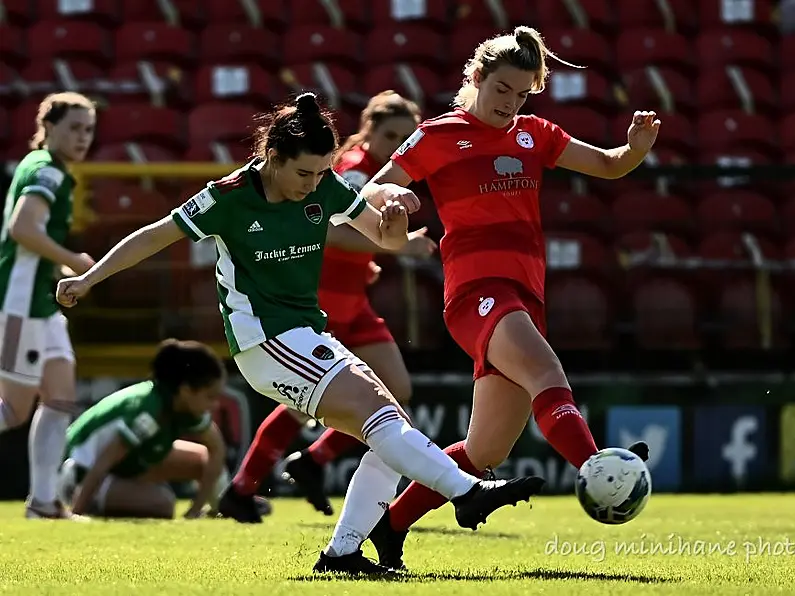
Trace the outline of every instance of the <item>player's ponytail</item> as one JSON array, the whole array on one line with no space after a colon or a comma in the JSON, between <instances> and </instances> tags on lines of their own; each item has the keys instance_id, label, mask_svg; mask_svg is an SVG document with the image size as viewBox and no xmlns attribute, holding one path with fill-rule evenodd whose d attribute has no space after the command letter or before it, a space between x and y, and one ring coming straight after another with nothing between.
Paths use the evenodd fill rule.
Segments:
<instances>
[{"instance_id":1,"label":"player's ponytail","mask_svg":"<svg viewBox=\"0 0 795 596\"><path fill-rule=\"evenodd\" d=\"M96 106L91 100L81 94L73 92L63 92L48 95L39 105L35 122L36 131L29 141L30 150L36 150L45 148L47 135L45 123L58 124L72 108L94 111Z\"/></svg>"},{"instance_id":2,"label":"player's ponytail","mask_svg":"<svg viewBox=\"0 0 795 596\"><path fill-rule=\"evenodd\" d=\"M169 395L174 395L184 383L194 389L205 387L224 377L225 373L223 364L216 354L206 345L195 341L179 341L175 339L168 339L161 343L151 365L152 378L156 385L161 388Z\"/></svg>"},{"instance_id":3,"label":"player's ponytail","mask_svg":"<svg viewBox=\"0 0 795 596\"><path fill-rule=\"evenodd\" d=\"M574 68L583 68L561 59L549 49L539 31L528 26L517 26L511 34L501 35L484 41L476 49L473 56L467 63L463 71L464 77L462 85L453 102L454 106L468 109L477 98L477 89L474 83L475 72L479 73L482 80L501 66L505 65L537 73L529 92L536 94L544 91L549 72L547 58L551 58L567 66Z\"/></svg>"},{"instance_id":4,"label":"player's ponytail","mask_svg":"<svg viewBox=\"0 0 795 596\"><path fill-rule=\"evenodd\" d=\"M273 112L256 116L258 125L254 135L254 154L264 159L270 159L271 149L274 153L273 158L282 162L288 159L295 159L301 154L325 155L338 149L339 139L330 112L322 107L313 93L303 93L296 98L292 104L283 105Z\"/></svg>"}]
</instances>

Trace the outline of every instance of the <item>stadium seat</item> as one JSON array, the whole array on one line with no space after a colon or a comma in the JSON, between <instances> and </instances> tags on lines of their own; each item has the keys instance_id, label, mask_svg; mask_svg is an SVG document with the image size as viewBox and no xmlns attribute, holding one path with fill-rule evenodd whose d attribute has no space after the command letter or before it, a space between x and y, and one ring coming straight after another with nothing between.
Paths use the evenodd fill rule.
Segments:
<instances>
[{"instance_id":1,"label":"stadium seat","mask_svg":"<svg viewBox=\"0 0 795 596\"><path fill-rule=\"evenodd\" d=\"M782 204L780 210L781 224L788 237L793 241L795 241L795 194L793 194Z\"/></svg>"},{"instance_id":2,"label":"stadium seat","mask_svg":"<svg viewBox=\"0 0 795 596\"><path fill-rule=\"evenodd\" d=\"M706 235L699 244L698 253L701 258L710 260L752 264L752 253L748 243L752 240L759 249L763 258L775 260L781 258L781 252L770 240L762 236L747 234L736 231L721 231ZM729 271L726 275L733 275Z\"/></svg>"},{"instance_id":3,"label":"stadium seat","mask_svg":"<svg viewBox=\"0 0 795 596\"><path fill-rule=\"evenodd\" d=\"M554 69L549 78L545 93L529 97L529 101L533 104L535 110L542 111L556 104L570 106L580 106L597 109L609 114L616 105L616 99L613 86L597 71L573 69L564 67Z\"/></svg>"},{"instance_id":4,"label":"stadium seat","mask_svg":"<svg viewBox=\"0 0 795 596\"><path fill-rule=\"evenodd\" d=\"M696 98L693 79L686 76L676 69L653 66L647 66L626 73L622 76L629 107L636 109L649 109L658 111L668 124L667 119L668 113L673 112L691 115L696 107Z\"/></svg>"},{"instance_id":5,"label":"stadium seat","mask_svg":"<svg viewBox=\"0 0 795 596\"><path fill-rule=\"evenodd\" d=\"M248 24L258 28L280 30L287 26L288 20L290 0L205 0L207 4L207 15L210 23L220 23L227 22ZM182 0L187 3L192 0Z\"/></svg>"},{"instance_id":6,"label":"stadium seat","mask_svg":"<svg viewBox=\"0 0 795 596\"><path fill-rule=\"evenodd\" d=\"M92 0L88 2L53 0L32 0L33 9L36 20L49 21L65 21L70 20L95 21L109 25L115 25L121 22L122 15L120 5L124 3L117 0Z\"/></svg>"},{"instance_id":7,"label":"stadium seat","mask_svg":"<svg viewBox=\"0 0 795 596\"><path fill-rule=\"evenodd\" d=\"M625 264L632 262L642 262L646 260L660 259L664 260L669 258L684 259L692 257L694 253L691 247L681 236L645 230L639 230L623 234L616 238L613 246L616 253L620 255L619 260Z\"/></svg>"},{"instance_id":8,"label":"stadium seat","mask_svg":"<svg viewBox=\"0 0 795 596\"><path fill-rule=\"evenodd\" d=\"M540 193L540 209L543 228L546 232L579 231L599 234L604 232L607 227L610 216L608 209L599 199L591 195L581 195L551 190Z\"/></svg>"},{"instance_id":9,"label":"stadium seat","mask_svg":"<svg viewBox=\"0 0 795 596\"><path fill-rule=\"evenodd\" d=\"M538 116L556 124L572 136L580 140L599 146L604 146L609 142L610 134L608 121L603 115L591 108L556 105L550 105L542 110L535 112L531 100L525 106L524 112L529 112L530 110Z\"/></svg>"},{"instance_id":10,"label":"stadium seat","mask_svg":"<svg viewBox=\"0 0 795 596\"><path fill-rule=\"evenodd\" d=\"M2 56L4 65L13 66L18 66L24 63L26 58L26 47L25 43L26 39L23 28L0 23L0 55Z\"/></svg>"},{"instance_id":11,"label":"stadium seat","mask_svg":"<svg viewBox=\"0 0 795 596\"><path fill-rule=\"evenodd\" d=\"M188 116L188 133L191 143L204 143L214 141L240 143L251 136L254 131L255 125L251 120L257 111L255 107L249 104L219 103L208 103L197 106Z\"/></svg>"},{"instance_id":12,"label":"stadium seat","mask_svg":"<svg viewBox=\"0 0 795 596\"><path fill-rule=\"evenodd\" d=\"M176 110L148 105L138 104L113 104L98 114L97 144L121 143L131 141L150 142L176 150L182 150L186 144L184 115Z\"/></svg>"},{"instance_id":13,"label":"stadium seat","mask_svg":"<svg viewBox=\"0 0 795 596\"><path fill-rule=\"evenodd\" d=\"M4 18L3 22L13 25L26 25L36 18L36 14L32 3L28 0L2 0L0 3L3 7L4 13Z\"/></svg>"},{"instance_id":14,"label":"stadium seat","mask_svg":"<svg viewBox=\"0 0 795 596\"><path fill-rule=\"evenodd\" d=\"M35 120L37 116L40 100L26 100L16 106L11 115L10 126L9 145L18 146L23 145L27 146L28 141L32 137L36 130ZM23 154L17 156L17 159L21 158Z\"/></svg>"},{"instance_id":15,"label":"stadium seat","mask_svg":"<svg viewBox=\"0 0 795 596\"><path fill-rule=\"evenodd\" d=\"M451 69L455 68L459 80L464 66L473 55L475 50L480 43L500 32L484 22L475 24L457 26L451 31L446 43L446 51L449 65Z\"/></svg>"},{"instance_id":16,"label":"stadium seat","mask_svg":"<svg viewBox=\"0 0 795 596\"><path fill-rule=\"evenodd\" d=\"M788 115L784 115L779 124L780 137L781 141L781 148L783 151L790 152L795 150L795 114L789 113ZM791 160L786 162L787 163L792 164Z\"/></svg>"},{"instance_id":17,"label":"stadium seat","mask_svg":"<svg viewBox=\"0 0 795 596\"><path fill-rule=\"evenodd\" d=\"M701 150L731 151L735 149L753 149L768 153L777 152L777 135L772 122L767 117L757 114L748 114L739 110L718 110L702 114L697 125L698 142Z\"/></svg>"},{"instance_id":18,"label":"stadium seat","mask_svg":"<svg viewBox=\"0 0 795 596\"><path fill-rule=\"evenodd\" d=\"M163 101L169 107L181 109L193 104L193 82L183 69L168 62L159 62L138 61L134 62L122 62L111 68L103 93L109 103L148 103ZM153 87L148 86L152 83Z\"/></svg>"},{"instance_id":19,"label":"stadium seat","mask_svg":"<svg viewBox=\"0 0 795 596\"><path fill-rule=\"evenodd\" d=\"M281 37L266 29L256 28L246 24L234 23L212 23L202 30L199 40L199 52L200 60L205 63L240 62L256 62L263 66L271 67L275 70L280 65L281 45Z\"/></svg>"},{"instance_id":20,"label":"stadium seat","mask_svg":"<svg viewBox=\"0 0 795 596\"><path fill-rule=\"evenodd\" d=\"M100 181L92 185L92 194L91 207L95 214L105 222L118 221L150 222L162 217L168 212L170 205L162 195L153 190L146 190L139 184L128 182L114 181Z\"/></svg>"},{"instance_id":21,"label":"stadium seat","mask_svg":"<svg viewBox=\"0 0 795 596\"><path fill-rule=\"evenodd\" d=\"M433 105L444 91L443 84L437 73L421 64L399 64L387 64L368 70L364 77L364 92L369 97L377 94L387 89L393 89L402 95L414 101L427 110L428 104Z\"/></svg>"},{"instance_id":22,"label":"stadium seat","mask_svg":"<svg viewBox=\"0 0 795 596\"><path fill-rule=\"evenodd\" d=\"M659 67L670 67L681 71L685 74L691 74L694 66L694 48L688 39L680 33L670 32L660 29L645 29L632 29L622 32L619 36L616 43L616 61L620 71L628 71L652 65Z\"/></svg>"},{"instance_id":23,"label":"stadium seat","mask_svg":"<svg viewBox=\"0 0 795 596\"><path fill-rule=\"evenodd\" d=\"M30 60L51 60L55 58L79 58L102 65L107 65L113 61L113 41L110 31L95 23L79 21L39 21L27 29L27 46Z\"/></svg>"},{"instance_id":24,"label":"stadium seat","mask_svg":"<svg viewBox=\"0 0 795 596\"><path fill-rule=\"evenodd\" d=\"M780 76L780 108L782 113L786 114L795 112L795 68L787 71L782 72ZM795 51L795 45L793 45L793 51Z\"/></svg>"},{"instance_id":25,"label":"stadium seat","mask_svg":"<svg viewBox=\"0 0 795 596\"><path fill-rule=\"evenodd\" d=\"M732 66L745 66L762 70L768 72L775 67L776 59L773 43L768 39L754 32L730 27L702 31L695 40L695 45L701 68L706 68Z\"/></svg>"},{"instance_id":26,"label":"stadium seat","mask_svg":"<svg viewBox=\"0 0 795 596\"><path fill-rule=\"evenodd\" d=\"M722 347L730 349L743 349L748 350L774 348L781 348L787 345L786 336L787 331L783 314L782 300L776 284L755 279L750 277L727 282L720 287L717 308L721 322L722 336Z\"/></svg>"},{"instance_id":27,"label":"stadium seat","mask_svg":"<svg viewBox=\"0 0 795 596\"><path fill-rule=\"evenodd\" d=\"M421 2L403 2L391 0L370 0L369 2L372 19L373 27L377 28L394 24L419 23L426 24L438 30L444 30L449 26L451 15L450 6L448 0L425 0Z\"/></svg>"},{"instance_id":28,"label":"stadium seat","mask_svg":"<svg viewBox=\"0 0 795 596\"><path fill-rule=\"evenodd\" d=\"M749 191L737 190L728 190L704 197L699 203L696 212L701 232L706 233L724 230L733 230L757 233L764 235L773 235L779 233L779 222L775 205L768 199L761 195Z\"/></svg>"},{"instance_id":29,"label":"stadium seat","mask_svg":"<svg viewBox=\"0 0 795 596\"><path fill-rule=\"evenodd\" d=\"M616 232L623 234L635 231L651 231L689 234L693 228L693 212L686 200L677 196L663 196L653 192L645 192L619 196L612 204L612 217Z\"/></svg>"},{"instance_id":30,"label":"stadium seat","mask_svg":"<svg viewBox=\"0 0 795 596\"><path fill-rule=\"evenodd\" d=\"M614 12L608 0L575 0L568 2L560 2L560 0L537 0L531 9L534 19L542 33L547 29L564 27L591 28L602 32L611 30L614 26Z\"/></svg>"},{"instance_id":31,"label":"stadium seat","mask_svg":"<svg viewBox=\"0 0 795 596\"><path fill-rule=\"evenodd\" d=\"M359 72L338 64L320 62L298 64L286 64L279 72L280 83L296 95L306 90L314 90L332 107L340 107L346 103L361 106L362 100L361 93L362 77Z\"/></svg>"},{"instance_id":32,"label":"stadium seat","mask_svg":"<svg viewBox=\"0 0 795 596\"><path fill-rule=\"evenodd\" d=\"M366 62L369 67L398 62L421 62L427 65L441 67L446 64L445 38L427 25L412 23L396 23L372 29L366 36L364 46ZM461 69L463 65L455 67Z\"/></svg>"},{"instance_id":33,"label":"stadium seat","mask_svg":"<svg viewBox=\"0 0 795 596\"><path fill-rule=\"evenodd\" d=\"M773 0L698 0L700 25L702 29L718 26L739 26L766 29L772 26Z\"/></svg>"},{"instance_id":34,"label":"stadium seat","mask_svg":"<svg viewBox=\"0 0 795 596\"><path fill-rule=\"evenodd\" d=\"M330 2L326 0L290 0L290 26L311 25L321 25L347 29L362 30L369 24L369 2L365 0L334 0Z\"/></svg>"},{"instance_id":35,"label":"stadium seat","mask_svg":"<svg viewBox=\"0 0 795 596\"><path fill-rule=\"evenodd\" d=\"M459 26L482 25L487 24L497 30L502 31L508 30L512 27L530 22L528 7L525 2L516 2L512 0L491 0L487 2L480 0L454 0L454 19L452 28L454 32Z\"/></svg>"},{"instance_id":36,"label":"stadium seat","mask_svg":"<svg viewBox=\"0 0 795 596\"><path fill-rule=\"evenodd\" d=\"M611 347L611 307L609 298L601 286L586 276L573 275L552 276L546 285L545 296L547 327L547 338L556 349L571 350L597 350Z\"/></svg>"},{"instance_id":37,"label":"stadium seat","mask_svg":"<svg viewBox=\"0 0 795 596\"><path fill-rule=\"evenodd\" d=\"M695 149L697 140L692 121L682 114L677 112L658 113L658 118L665 123L660 128L655 146L659 150L669 150L678 152L684 155L689 155ZM613 120L611 128L611 137L614 144L623 144L627 142L627 133L632 120L633 112L627 112L616 116ZM638 104L638 108L643 107Z\"/></svg>"},{"instance_id":38,"label":"stadium seat","mask_svg":"<svg viewBox=\"0 0 795 596\"><path fill-rule=\"evenodd\" d=\"M790 34L790 35L781 36L779 48L779 64L782 70L789 70L790 71L795 70L795 35Z\"/></svg>"},{"instance_id":39,"label":"stadium seat","mask_svg":"<svg viewBox=\"0 0 795 596\"><path fill-rule=\"evenodd\" d=\"M691 0L668 0L663 4L657 0L633 0L628 2L620 2L616 3L617 18L619 27L623 30L635 28L653 28L666 29L685 32L693 31L698 28L697 12ZM665 6L665 11L660 7Z\"/></svg>"},{"instance_id":40,"label":"stadium seat","mask_svg":"<svg viewBox=\"0 0 795 596\"><path fill-rule=\"evenodd\" d=\"M99 147L94 155L95 161L120 162L175 162L179 161L180 155L177 151L155 144L124 142L115 144L103 144Z\"/></svg>"},{"instance_id":41,"label":"stadium seat","mask_svg":"<svg viewBox=\"0 0 795 596\"><path fill-rule=\"evenodd\" d=\"M20 75L30 90L38 95L42 95L68 89L89 94L95 94L103 82L108 80L105 69L92 63L78 60L60 61L52 61L34 61L20 71Z\"/></svg>"},{"instance_id":42,"label":"stadium seat","mask_svg":"<svg viewBox=\"0 0 795 596\"><path fill-rule=\"evenodd\" d=\"M115 48L116 60L121 61L151 60L160 61L165 61L184 66L194 64L197 55L196 46L196 39L192 33L183 28L169 25L162 22L134 22L125 24L115 32Z\"/></svg>"},{"instance_id":43,"label":"stadium seat","mask_svg":"<svg viewBox=\"0 0 795 596\"><path fill-rule=\"evenodd\" d=\"M247 101L263 109L271 104L283 101L283 90L275 77L256 63L241 64L206 65L197 70L195 77L195 97L198 104L210 103L216 101Z\"/></svg>"},{"instance_id":44,"label":"stadium seat","mask_svg":"<svg viewBox=\"0 0 795 596\"><path fill-rule=\"evenodd\" d=\"M742 67L718 67L701 71L696 85L698 102L701 110L706 111L722 109L741 109L759 113L767 114L778 110L778 94L767 75L760 71Z\"/></svg>"},{"instance_id":45,"label":"stadium seat","mask_svg":"<svg viewBox=\"0 0 795 596\"><path fill-rule=\"evenodd\" d=\"M285 64L293 64L318 61L331 61L338 62L350 68L355 68L361 64L362 42L360 36L349 31L335 29L330 27L314 26L291 27L283 36L282 56Z\"/></svg>"},{"instance_id":46,"label":"stadium seat","mask_svg":"<svg viewBox=\"0 0 795 596\"><path fill-rule=\"evenodd\" d=\"M585 66L591 69L596 69L606 76L612 74L615 69L615 61L612 49L607 38L589 29L559 28L542 30L545 42L554 53L567 62L580 66ZM552 61L550 65L554 70L563 66Z\"/></svg>"},{"instance_id":47,"label":"stadium seat","mask_svg":"<svg viewBox=\"0 0 795 596\"><path fill-rule=\"evenodd\" d=\"M171 0L167 3L163 3L159 0L136 0L132 2L120 2L122 13L123 22L149 22L162 21L181 26L193 30L204 26L208 20L208 13L207 0ZM235 4L234 0L229 0L228 5ZM169 9L174 8L173 14Z\"/></svg>"},{"instance_id":48,"label":"stadium seat","mask_svg":"<svg viewBox=\"0 0 795 596\"><path fill-rule=\"evenodd\" d=\"M19 76L16 70L12 69L9 65L0 62L0 106L12 106L18 102L21 94L19 89L17 89L15 83Z\"/></svg>"},{"instance_id":49,"label":"stadium seat","mask_svg":"<svg viewBox=\"0 0 795 596\"><path fill-rule=\"evenodd\" d=\"M782 181L775 178L770 178L738 174L726 175L698 180L698 190L702 196L730 189L747 189L753 192L770 193L779 193L783 190ZM698 163L705 165L715 165L725 168L746 168L759 165L764 166L774 163L769 156L764 153L739 147L730 150L701 152L698 156Z\"/></svg>"},{"instance_id":50,"label":"stadium seat","mask_svg":"<svg viewBox=\"0 0 795 596\"><path fill-rule=\"evenodd\" d=\"M191 145L182 158L186 162L210 162L229 163L231 167L236 167L241 164L248 162L251 156L251 149L247 144L241 143L196 143Z\"/></svg>"},{"instance_id":51,"label":"stadium seat","mask_svg":"<svg viewBox=\"0 0 795 596\"><path fill-rule=\"evenodd\" d=\"M572 231L547 231L545 237L548 273L559 271L566 272L575 270L597 276L607 273L615 261L601 240L596 235Z\"/></svg>"},{"instance_id":52,"label":"stadium seat","mask_svg":"<svg viewBox=\"0 0 795 596\"><path fill-rule=\"evenodd\" d=\"M696 328L697 309L695 295L685 284L667 277L662 272L659 276L653 277L638 285L632 295L636 343L641 349L662 350L672 350L695 349L700 346Z\"/></svg>"}]
</instances>

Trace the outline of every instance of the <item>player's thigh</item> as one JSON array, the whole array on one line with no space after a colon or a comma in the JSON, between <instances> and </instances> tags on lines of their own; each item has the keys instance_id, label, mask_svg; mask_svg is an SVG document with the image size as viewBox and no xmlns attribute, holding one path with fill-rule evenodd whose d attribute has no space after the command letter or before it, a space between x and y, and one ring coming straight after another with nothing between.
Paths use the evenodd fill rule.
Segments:
<instances>
[{"instance_id":1,"label":"player's thigh","mask_svg":"<svg viewBox=\"0 0 795 596\"><path fill-rule=\"evenodd\" d=\"M164 460L152 467L145 473L137 479L149 483L174 482L197 480L201 478L209 459L209 454L205 445L185 440L176 440Z\"/></svg>"},{"instance_id":2,"label":"player's thigh","mask_svg":"<svg viewBox=\"0 0 795 596\"><path fill-rule=\"evenodd\" d=\"M472 414L465 443L467 455L475 466L479 469L498 466L507 458L516 442L524 431L532 413L532 401L529 394L521 387L504 377L496 374L490 374L477 379L474 385Z\"/></svg>"},{"instance_id":3,"label":"player's thigh","mask_svg":"<svg viewBox=\"0 0 795 596\"><path fill-rule=\"evenodd\" d=\"M398 402L405 403L409 401L412 392L410 376L398 346L393 342L383 342L357 346L351 349L353 353L365 362L385 385Z\"/></svg>"},{"instance_id":4,"label":"player's thigh","mask_svg":"<svg viewBox=\"0 0 795 596\"><path fill-rule=\"evenodd\" d=\"M76 383L75 360L72 344L69 336L67 320L60 312L46 320L45 329L44 355L45 359L41 384L41 397L43 402L55 409L71 413L75 411L77 397L76 392Z\"/></svg>"},{"instance_id":5,"label":"player's thigh","mask_svg":"<svg viewBox=\"0 0 795 596\"><path fill-rule=\"evenodd\" d=\"M0 312L0 337L2 341L0 347L0 389L3 402L13 419L9 422L11 426L22 424L29 418L39 390L44 368L45 319L32 319Z\"/></svg>"},{"instance_id":6,"label":"player's thigh","mask_svg":"<svg viewBox=\"0 0 795 596\"><path fill-rule=\"evenodd\" d=\"M97 509L100 515L111 517L129 517L170 519L174 517L176 498L172 490L164 483L145 482L139 479L131 479L114 477L102 499L97 505Z\"/></svg>"}]
</instances>

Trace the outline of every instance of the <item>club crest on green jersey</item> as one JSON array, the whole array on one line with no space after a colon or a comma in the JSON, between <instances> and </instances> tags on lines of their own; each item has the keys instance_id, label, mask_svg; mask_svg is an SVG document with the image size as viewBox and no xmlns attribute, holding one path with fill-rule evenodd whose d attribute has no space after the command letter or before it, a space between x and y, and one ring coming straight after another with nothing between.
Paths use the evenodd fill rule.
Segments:
<instances>
[{"instance_id":1,"label":"club crest on green jersey","mask_svg":"<svg viewBox=\"0 0 795 596\"><path fill-rule=\"evenodd\" d=\"M311 204L304 207L305 214L309 221L314 224L318 224L322 221L323 217L323 213L322 208L319 204Z\"/></svg>"},{"instance_id":2,"label":"club crest on green jersey","mask_svg":"<svg viewBox=\"0 0 795 596\"><path fill-rule=\"evenodd\" d=\"M321 344L315 347L312 352L312 356L320 360L330 360L334 358L334 353L331 349L326 346Z\"/></svg>"}]
</instances>

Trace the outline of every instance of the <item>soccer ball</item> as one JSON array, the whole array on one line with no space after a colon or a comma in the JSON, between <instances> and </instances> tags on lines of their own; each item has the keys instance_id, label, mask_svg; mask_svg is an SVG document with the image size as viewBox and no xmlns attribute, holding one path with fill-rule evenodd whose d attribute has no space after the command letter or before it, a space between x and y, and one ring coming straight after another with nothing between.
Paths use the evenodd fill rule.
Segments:
<instances>
[{"instance_id":1,"label":"soccer ball","mask_svg":"<svg viewBox=\"0 0 795 596\"><path fill-rule=\"evenodd\" d=\"M646 505L651 494L652 486L649 470L639 456L625 449L617 448L606 448L591 456L581 467L578 473L575 489L579 502L587 514L596 521L606 524L623 524L637 517Z\"/></svg>"}]
</instances>

